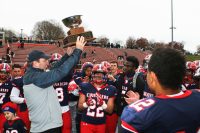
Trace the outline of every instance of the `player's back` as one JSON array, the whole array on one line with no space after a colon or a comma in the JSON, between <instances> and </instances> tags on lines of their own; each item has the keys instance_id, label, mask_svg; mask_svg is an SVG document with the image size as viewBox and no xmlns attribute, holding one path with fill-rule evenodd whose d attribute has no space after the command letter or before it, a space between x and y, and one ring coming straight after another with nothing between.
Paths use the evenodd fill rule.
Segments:
<instances>
[{"instance_id":1,"label":"player's back","mask_svg":"<svg viewBox=\"0 0 200 133\"><path fill-rule=\"evenodd\" d=\"M7 81L0 85L0 106L5 103L10 101L10 94L13 87L13 85L11 81L9 80L7 80Z\"/></svg>"},{"instance_id":2,"label":"player's back","mask_svg":"<svg viewBox=\"0 0 200 133\"><path fill-rule=\"evenodd\" d=\"M177 96L174 97L160 96L152 98L148 98L137 102L131 105L125 109L122 115L122 126L124 129L128 129L132 126L132 129L129 129L138 132L153 133L174 133L178 132L189 133L196 133L200 127L200 93L196 91L192 92L187 90L184 94Z\"/></svg>"},{"instance_id":3,"label":"player's back","mask_svg":"<svg viewBox=\"0 0 200 133\"><path fill-rule=\"evenodd\" d=\"M68 87L68 85L72 77L71 75L68 76L64 77L63 79L55 83L53 86L57 94L59 102L63 111L66 112L64 111L69 110L68 107L65 106L68 106L69 98L67 89Z\"/></svg>"}]
</instances>

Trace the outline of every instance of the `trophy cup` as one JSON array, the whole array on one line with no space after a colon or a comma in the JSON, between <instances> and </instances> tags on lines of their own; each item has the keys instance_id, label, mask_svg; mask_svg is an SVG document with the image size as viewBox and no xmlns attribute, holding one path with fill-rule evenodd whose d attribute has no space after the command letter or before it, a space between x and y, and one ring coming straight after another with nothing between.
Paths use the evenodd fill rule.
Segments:
<instances>
[{"instance_id":1,"label":"trophy cup","mask_svg":"<svg viewBox=\"0 0 200 133\"><path fill-rule=\"evenodd\" d=\"M81 17L83 15L73 15L75 16L71 16L64 19L62 21L66 27L68 27L70 30L67 32L68 36L64 38L63 43L65 48L66 47L75 45L77 37L80 36L82 36L86 38L84 39L88 42L91 41L95 39L93 36L92 32L90 31L84 31L84 28L83 27L79 27L79 26L82 22Z\"/></svg>"}]
</instances>

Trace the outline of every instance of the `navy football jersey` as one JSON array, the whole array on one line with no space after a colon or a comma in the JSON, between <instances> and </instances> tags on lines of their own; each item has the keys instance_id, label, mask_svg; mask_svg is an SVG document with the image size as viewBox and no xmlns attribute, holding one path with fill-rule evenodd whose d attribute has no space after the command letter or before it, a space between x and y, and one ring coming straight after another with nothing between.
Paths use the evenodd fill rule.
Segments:
<instances>
[{"instance_id":1,"label":"navy football jersey","mask_svg":"<svg viewBox=\"0 0 200 133\"><path fill-rule=\"evenodd\" d=\"M145 82L145 86L143 94L143 98L147 98L155 96L154 95L154 93L150 90L146 81Z\"/></svg>"},{"instance_id":2,"label":"navy football jersey","mask_svg":"<svg viewBox=\"0 0 200 133\"><path fill-rule=\"evenodd\" d=\"M158 96L150 98L143 99L136 102L126 107L125 108L123 112L121 117L122 123L122 128L124 133L129 132L139 133L137 132L153 133L197 133L200 128L200 92L196 91L191 91L188 90L180 94L172 97L168 96Z\"/></svg>"},{"instance_id":3,"label":"navy football jersey","mask_svg":"<svg viewBox=\"0 0 200 133\"><path fill-rule=\"evenodd\" d=\"M114 86L110 85L105 85L105 86L98 89L93 86L93 84L89 83L84 83L80 84L80 89L81 87L80 93L84 94L86 97L86 101L88 97L91 97L93 99L94 105L87 108L83 110L82 119L83 122L86 122L92 124L104 124L105 122L105 112L102 108L101 106L97 105L97 96L96 98L97 93L101 95L101 96L105 102L106 103L107 103L109 98L117 96L116 95L116 88Z\"/></svg>"},{"instance_id":4,"label":"navy football jersey","mask_svg":"<svg viewBox=\"0 0 200 133\"><path fill-rule=\"evenodd\" d=\"M198 85L196 83L192 83L188 84L186 83L184 84L183 84L186 89L190 90L198 88Z\"/></svg>"},{"instance_id":5,"label":"navy football jersey","mask_svg":"<svg viewBox=\"0 0 200 133\"><path fill-rule=\"evenodd\" d=\"M10 101L10 94L13 87L14 86L16 86L9 80L7 80L7 81L1 84L0 87L0 106L2 106L2 104L3 104Z\"/></svg>"},{"instance_id":6,"label":"navy football jersey","mask_svg":"<svg viewBox=\"0 0 200 133\"><path fill-rule=\"evenodd\" d=\"M6 121L4 124L4 133L26 133L27 131L27 130L23 121L19 118L16 119L12 121Z\"/></svg>"},{"instance_id":7,"label":"navy football jersey","mask_svg":"<svg viewBox=\"0 0 200 133\"><path fill-rule=\"evenodd\" d=\"M67 90L68 86L69 82L70 82L71 78L70 76L67 76L65 77L60 81L54 84L53 86L57 94L59 102L61 106L62 110L63 113L69 110L68 105L69 100L68 97L69 99L68 92L68 88Z\"/></svg>"},{"instance_id":8,"label":"navy football jersey","mask_svg":"<svg viewBox=\"0 0 200 133\"><path fill-rule=\"evenodd\" d=\"M117 83L116 84L118 91L118 95L116 99L117 101L117 113L120 117L124 107L128 105L127 104L124 98L124 97L128 97L126 95L128 91L132 90L133 91L139 93L141 99L142 97L143 99L143 95L145 86L145 82L142 75L138 75L136 81L136 86L134 89L133 84L133 78L135 73L130 73L132 74L127 75L129 76L121 74L118 79Z\"/></svg>"},{"instance_id":9,"label":"navy football jersey","mask_svg":"<svg viewBox=\"0 0 200 133\"><path fill-rule=\"evenodd\" d=\"M16 87L19 89L20 93L19 97L20 97L24 98L23 85L23 77L19 77L21 78L16 78L11 81L16 85ZM27 106L26 103L17 104L19 105L19 108L22 113L23 112L27 110Z\"/></svg>"},{"instance_id":10,"label":"navy football jersey","mask_svg":"<svg viewBox=\"0 0 200 133\"><path fill-rule=\"evenodd\" d=\"M112 85L116 86L114 85L116 85L115 82L111 81L113 80L108 79L107 82L107 84ZM116 80L117 81L120 75L121 74L117 74L115 75L114 76L114 77Z\"/></svg>"}]
</instances>

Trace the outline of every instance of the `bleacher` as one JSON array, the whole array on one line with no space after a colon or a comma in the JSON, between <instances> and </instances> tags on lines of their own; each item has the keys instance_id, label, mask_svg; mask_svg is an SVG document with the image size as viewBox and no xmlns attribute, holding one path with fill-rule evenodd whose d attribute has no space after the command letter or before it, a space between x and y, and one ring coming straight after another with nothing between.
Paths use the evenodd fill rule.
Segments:
<instances>
[{"instance_id":1,"label":"bleacher","mask_svg":"<svg viewBox=\"0 0 200 133\"><path fill-rule=\"evenodd\" d=\"M143 52L139 50L133 49L128 49L110 48L106 48L90 46L85 46L84 51L85 53L86 51L86 58L82 58L82 55L81 58L81 62L83 63L87 61L88 61L92 62L94 58L96 61L96 63L100 63L102 61L110 61L117 60L117 57L120 56L125 56L124 52L125 53L126 52L128 56L136 56L139 60L140 63L142 63L143 58L149 53L147 52ZM18 48L18 45L16 44L12 44L10 45L11 49L15 54L14 58L12 60L13 63L17 63L23 65L26 61L27 55L33 50L39 50L45 52L46 54L59 53L63 55L66 50L66 48L57 47L56 45L42 44L25 44L23 50L22 48ZM2 47L4 48L0 48L0 57L2 57L6 52L6 46ZM92 54L92 52L95 48L95 54Z\"/></svg>"}]
</instances>

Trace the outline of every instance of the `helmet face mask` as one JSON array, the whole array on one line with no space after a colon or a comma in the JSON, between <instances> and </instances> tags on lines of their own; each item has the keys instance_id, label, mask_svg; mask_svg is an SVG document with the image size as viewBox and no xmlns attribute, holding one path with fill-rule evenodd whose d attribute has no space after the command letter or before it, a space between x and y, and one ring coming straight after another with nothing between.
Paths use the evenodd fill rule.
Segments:
<instances>
[{"instance_id":1,"label":"helmet face mask","mask_svg":"<svg viewBox=\"0 0 200 133\"><path fill-rule=\"evenodd\" d=\"M97 84L102 84L106 82L106 78L107 79L105 74L100 72L95 72L97 73L93 73L92 78L93 82Z\"/></svg>"},{"instance_id":2,"label":"helmet face mask","mask_svg":"<svg viewBox=\"0 0 200 133\"><path fill-rule=\"evenodd\" d=\"M93 82L97 84L102 84L107 81L105 80L107 79L106 76L107 72L107 68L101 64L98 64L94 65L94 66L92 70L92 74L93 72L92 76Z\"/></svg>"},{"instance_id":3,"label":"helmet face mask","mask_svg":"<svg viewBox=\"0 0 200 133\"><path fill-rule=\"evenodd\" d=\"M62 57L62 55L58 53L53 53L51 56L50 61L53 61L51 62L56 61L57 61L61 59Z\"/></svg>"},{"instance_id":4,"label":"helmet face mask","mask_svg":"<svg viewBox=\"0 0 200 133\"><path fill-rule=\"evenodd\" d=\"M58 53L53 53L51 56L49 63L50 63L50 70L52 67L53 69L55 65L62 57L62 55Z\"/></svg>"},{"instance_id":5,"label":"helmet face mask","mask_svg":"<svg viewBox=\"0 0 200 133\"><path fill-rule=\"evenodd\" d=\"M9 64L5 63L1 63L3 64L0 64L0 79L1 81L5 81L10 77L10 73L11 67L10 68Z\"/></svg>"}]
</instances>

